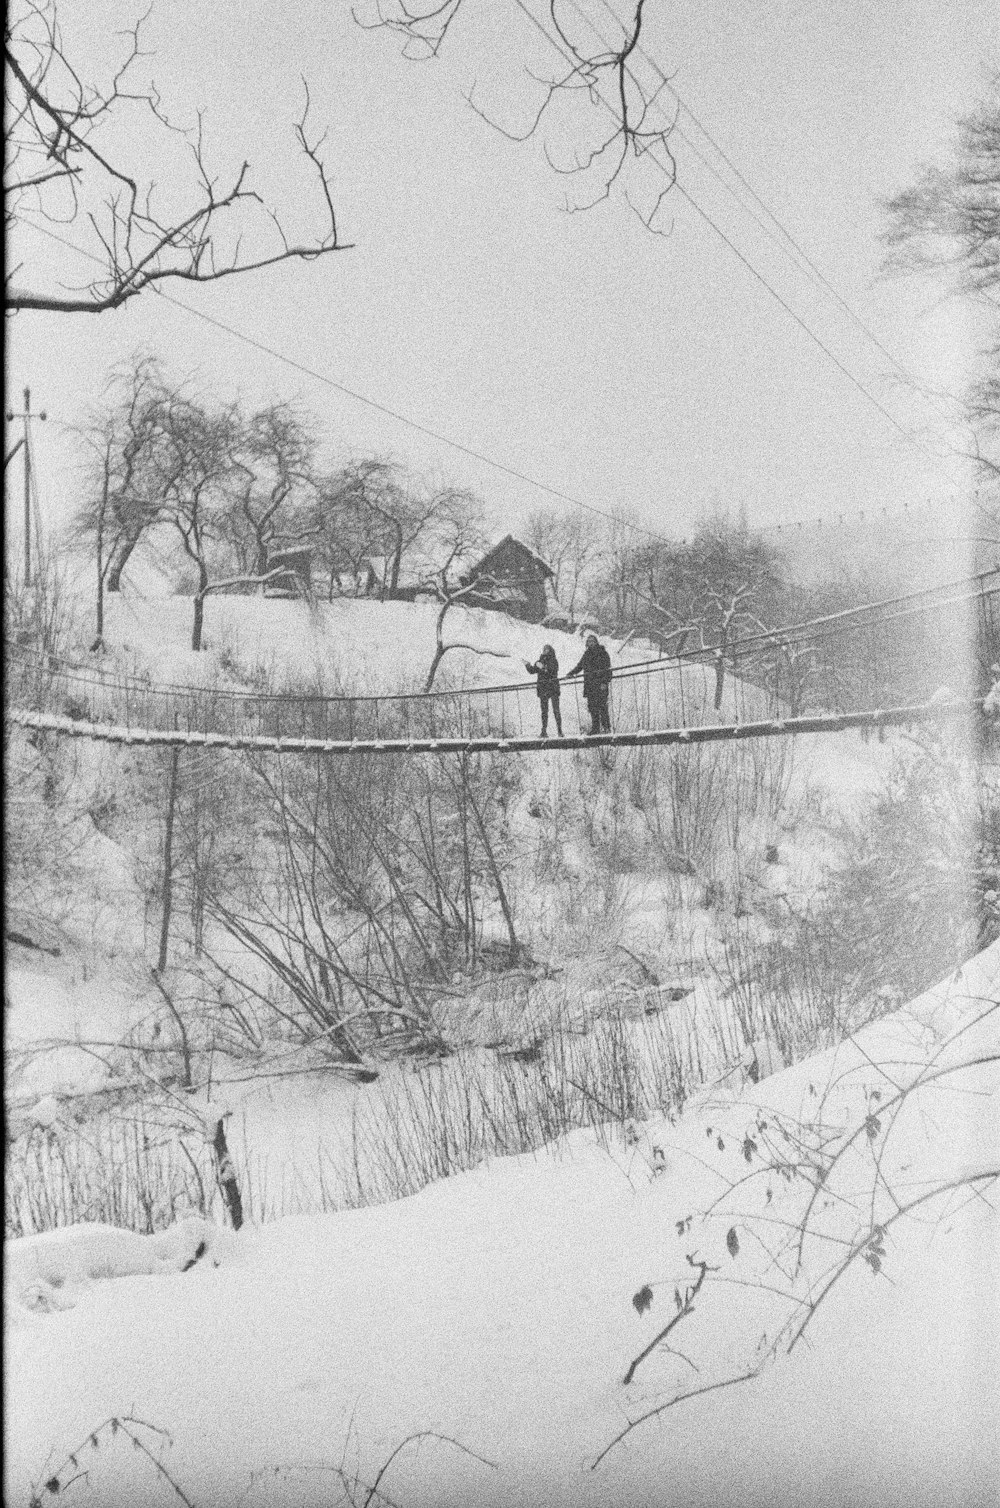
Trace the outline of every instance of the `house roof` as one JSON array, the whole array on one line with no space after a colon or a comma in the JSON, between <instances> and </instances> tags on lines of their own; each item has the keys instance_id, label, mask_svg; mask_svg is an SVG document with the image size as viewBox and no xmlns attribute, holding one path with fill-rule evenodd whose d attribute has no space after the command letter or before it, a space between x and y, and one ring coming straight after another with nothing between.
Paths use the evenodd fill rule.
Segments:
<instances>
[{"instance_id":1,"label":"house roof","mask_svg":"<svg viewBox=\"0 0 1000 1508\"><path fill-rule=\"evenodd\" d=\"M470 576L484 570L495 555L506 545L514 545L538 565L543 575L549 578L553 578L555 574L553 570L536 552L512 535L508 534L500 541L491 547L472 569Z\"/></svg>"}]
</instances>

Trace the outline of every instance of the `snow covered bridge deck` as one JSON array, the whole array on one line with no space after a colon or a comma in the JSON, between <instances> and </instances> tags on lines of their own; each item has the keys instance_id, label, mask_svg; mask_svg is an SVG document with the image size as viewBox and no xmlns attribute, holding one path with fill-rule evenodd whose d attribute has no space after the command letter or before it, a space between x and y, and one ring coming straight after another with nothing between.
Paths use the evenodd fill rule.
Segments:
<instances>
[{"instance_id":1,"label":"snow covered bridge deck","mask_svg":"<svg viewBox=\"0 0 1000 1508\"><path fill-rule=\"evenodd\" d=\"M601 747L645 747L686 744L913 725L920 722L949 720L959 717L974 718L982 712L982 701L948 698L917 705L857 713L819 715L730 724L704 724L687 727L559 737L499 737L327 740L319 738L240 736L190 730L163 730L92 723L57 715L14 709L8 714L17 725L71 737L138 746L219 748L264 752L343 756L355 754L410 755L425 753L521 753Z\"/></svg>"}]
</instances>

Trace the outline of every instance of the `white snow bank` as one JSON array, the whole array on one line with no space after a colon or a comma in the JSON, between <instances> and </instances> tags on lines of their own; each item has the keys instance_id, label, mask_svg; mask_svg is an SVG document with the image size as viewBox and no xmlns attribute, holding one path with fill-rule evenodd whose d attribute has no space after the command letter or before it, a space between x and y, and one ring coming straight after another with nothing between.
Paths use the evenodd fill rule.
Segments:
<instances>
[{"instance_id":1,"label":"white snow bank","mask_svg":"<svg viewBox=\"0 0 1000 1508\"><path fill-rule=\"evenodd\" d=\"M194 1504L304 1507L337 1499L339 1467L370 1483L399 1442L422 1430L449 1437L497 1464L493 1468L437 1440L405 1447L380 1483L388 1496L410 1508L645 1505L842 1508L996 1504L1000 1467L996 1354L1000 1354L995 1187L984 1180L927 1201L904 1219L898 1209L942 1184L988 1171L996 1155L1000 945L907 1008L861 1032L857 1041L769 1077L743 1095L707 1095L676 1124L649 1124L608 1151L583 1132L534 1157L513 1158L437 1184L396 1205L279 1222L234 1238L237 1261L213 1268L199 1261L180 1282L84 1284L73 1312L25 1316L8 1339L7 1500L17 1501L103 1419L129 1409L172 1434L169 1469ZM134 1450L105 1448L87 1460L90 1500L107 1506L177 1501ZM623 1384L625 1370L676 1314L703 1261L709 1270L691 1311ZM629 1421L699 1387L714 1389L668 1408L592 1465ZM799 1345L787 1353L791 1332L852 1250Z\"/></svg>"},{"instance_id":2,"label":"white snow bank","mask_svg":"<svg viewBox=\"0 0 1000 1508\"><path fill-rule=\"evenodd\" d=\"M4 1255L5 1299L39 1311L70 1308L76 1303L81 1285L97 1280L187 1271L202 1259L215 1260L225 1235L216 1225L193 1215L160 1232L144 1235L102 1223L83 1223L5 1242Z\"/></svg>"},{"instance_id":3,"label":"white snow bank","mask_svg":"<svg viewBox=\"0 0 1000 1508\"><path fill-rule=\"evenodd\" d=\"M128 588L107 599L105 639L110 649L149 674L153 682L210 686L222 670L252 676L266 672L279 684L289 675L301 686L311 680L333 692L341 688L355 692L388 694L422 687L434 653L437 603L376 602L341 597L312 607L301 601L241 596L211 596L205 604L204 652L191 652L192 600L188 597L148 598ZM578 637L523 622L499 613L457 605L446 620L445 643L460 642L491 653L484 656L456 650L445 656L438 684L497 684L526 681L525 658L536 658L543 642L554 642L564 672L581 657L583 645ZM649 656L630 646L619 663L632 663Z\"/></svg>"}]
</instances>

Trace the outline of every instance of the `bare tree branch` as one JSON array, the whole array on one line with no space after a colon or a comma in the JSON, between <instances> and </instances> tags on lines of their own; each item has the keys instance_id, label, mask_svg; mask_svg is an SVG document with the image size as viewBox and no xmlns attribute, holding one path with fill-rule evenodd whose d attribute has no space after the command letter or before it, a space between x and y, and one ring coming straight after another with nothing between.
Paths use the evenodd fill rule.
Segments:
<instances>
[{"instance_id":1,"label":"bare tree branch","mask_svg":"<svg viewBox=\"0 0 1000 1508\"><path fill-rule=\"evenodd\" d=\"M316 233L303 241L290 238L281 219L250 184L248 160L223 184L208 170L200 112L192 129L176 127L165 112L155 85L132 88L134 68L145 57L140 36L149 11L129 30L129 50L107 85L83 83L65 52L54 0L18 0L7 26L5 55L8 125L4 177L6 230L58 224L87 230L82 252L102 264L102 272L79 288L21 286L22 263L9 270L5 284L10 309L93 314L113 309L168 280L211 282L295 260L307 261L348 247L340 238L327 169L319 152L325 139L308 130L310 99L307 85L302 113L294 128L295 138L316 179L321 213ZM186 212L160 217L155 179L138 180L117 154L103 146L101 133L131 125L136 114L166 135L180 137L189 146L194 179Z\"/></svg>"},{"instance_id":2,"label":"bare tree branch","mask_svg":"<svg viewBox=\"0 0 1000 1508\"><path fill-rule=\"evenodd\" d=\"M541 89L541 97L524 127L503 124L495 113L478 103L476 82L464 96L475 113L511 141L522 142L534 137L547 122L565 134L566 122L556 117L560 106L571 106L579 96L591 112L584 140L572 149L568 158L546 140L542 147L549 165L558 175L579 178L591 186L563 206L569 214L589 209L608 199L629 165L659 146L658 168L667 172L667 182L648 211L636 210L645 227L663 234L655 223L664 199L676 179L676 163L669 142L677 114L664 125L653 123L651 114L667 81L649 91L637 76L632 61L643 30L645 0L633 0L631 19L623 23L620 43L604 43L598 31L572 0L548 0L545 22L517 0L523 15L566 64L545 78L526 65L525 74ZM419 8L404 0L375 0L368 20L354 11L358 24L369 30L386 29L403 38L403 56L422 59L437 57L462 8L463 0L449 0ZM585 43L576 33L583 25L599 43ZM578 25L572 27L566 15L575 11Z\"/></svg>"}]
</instances>

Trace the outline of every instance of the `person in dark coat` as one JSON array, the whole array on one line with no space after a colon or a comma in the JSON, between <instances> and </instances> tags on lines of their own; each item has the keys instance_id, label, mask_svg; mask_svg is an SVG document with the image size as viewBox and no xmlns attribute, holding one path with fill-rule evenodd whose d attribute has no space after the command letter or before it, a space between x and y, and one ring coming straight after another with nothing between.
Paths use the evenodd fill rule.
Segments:
<instances>
[{"instance_id":1,"label":"person in dark coat","mask_svg":"<svg viewBox=\"0 0 1000 1508\"><path fill-rule=\"evenodd\" d=\"M560 709L560 689L558 661L553 646L545 644L536 664L525 663L526 671L537 676L537 694L540 700L541 718L541 737L547 737L549 707L551 703L558 737L562 737L562 731Z\"/></svg>"},{"instance_id":2,"label":"person in dark coat","mask_svg":"<svg viewBox=\"0 0 1000 1508\"><path fill-rule=\"evenodd\" d=\"M609 695L612 676L611 661L608 651L600 644L595 635L591 634L587 636L584 654L579 662L568 674L568 679L583 672L583 693L591 719L591 735L610 731L609 706Z\"/></svg>"}]
</instances>

